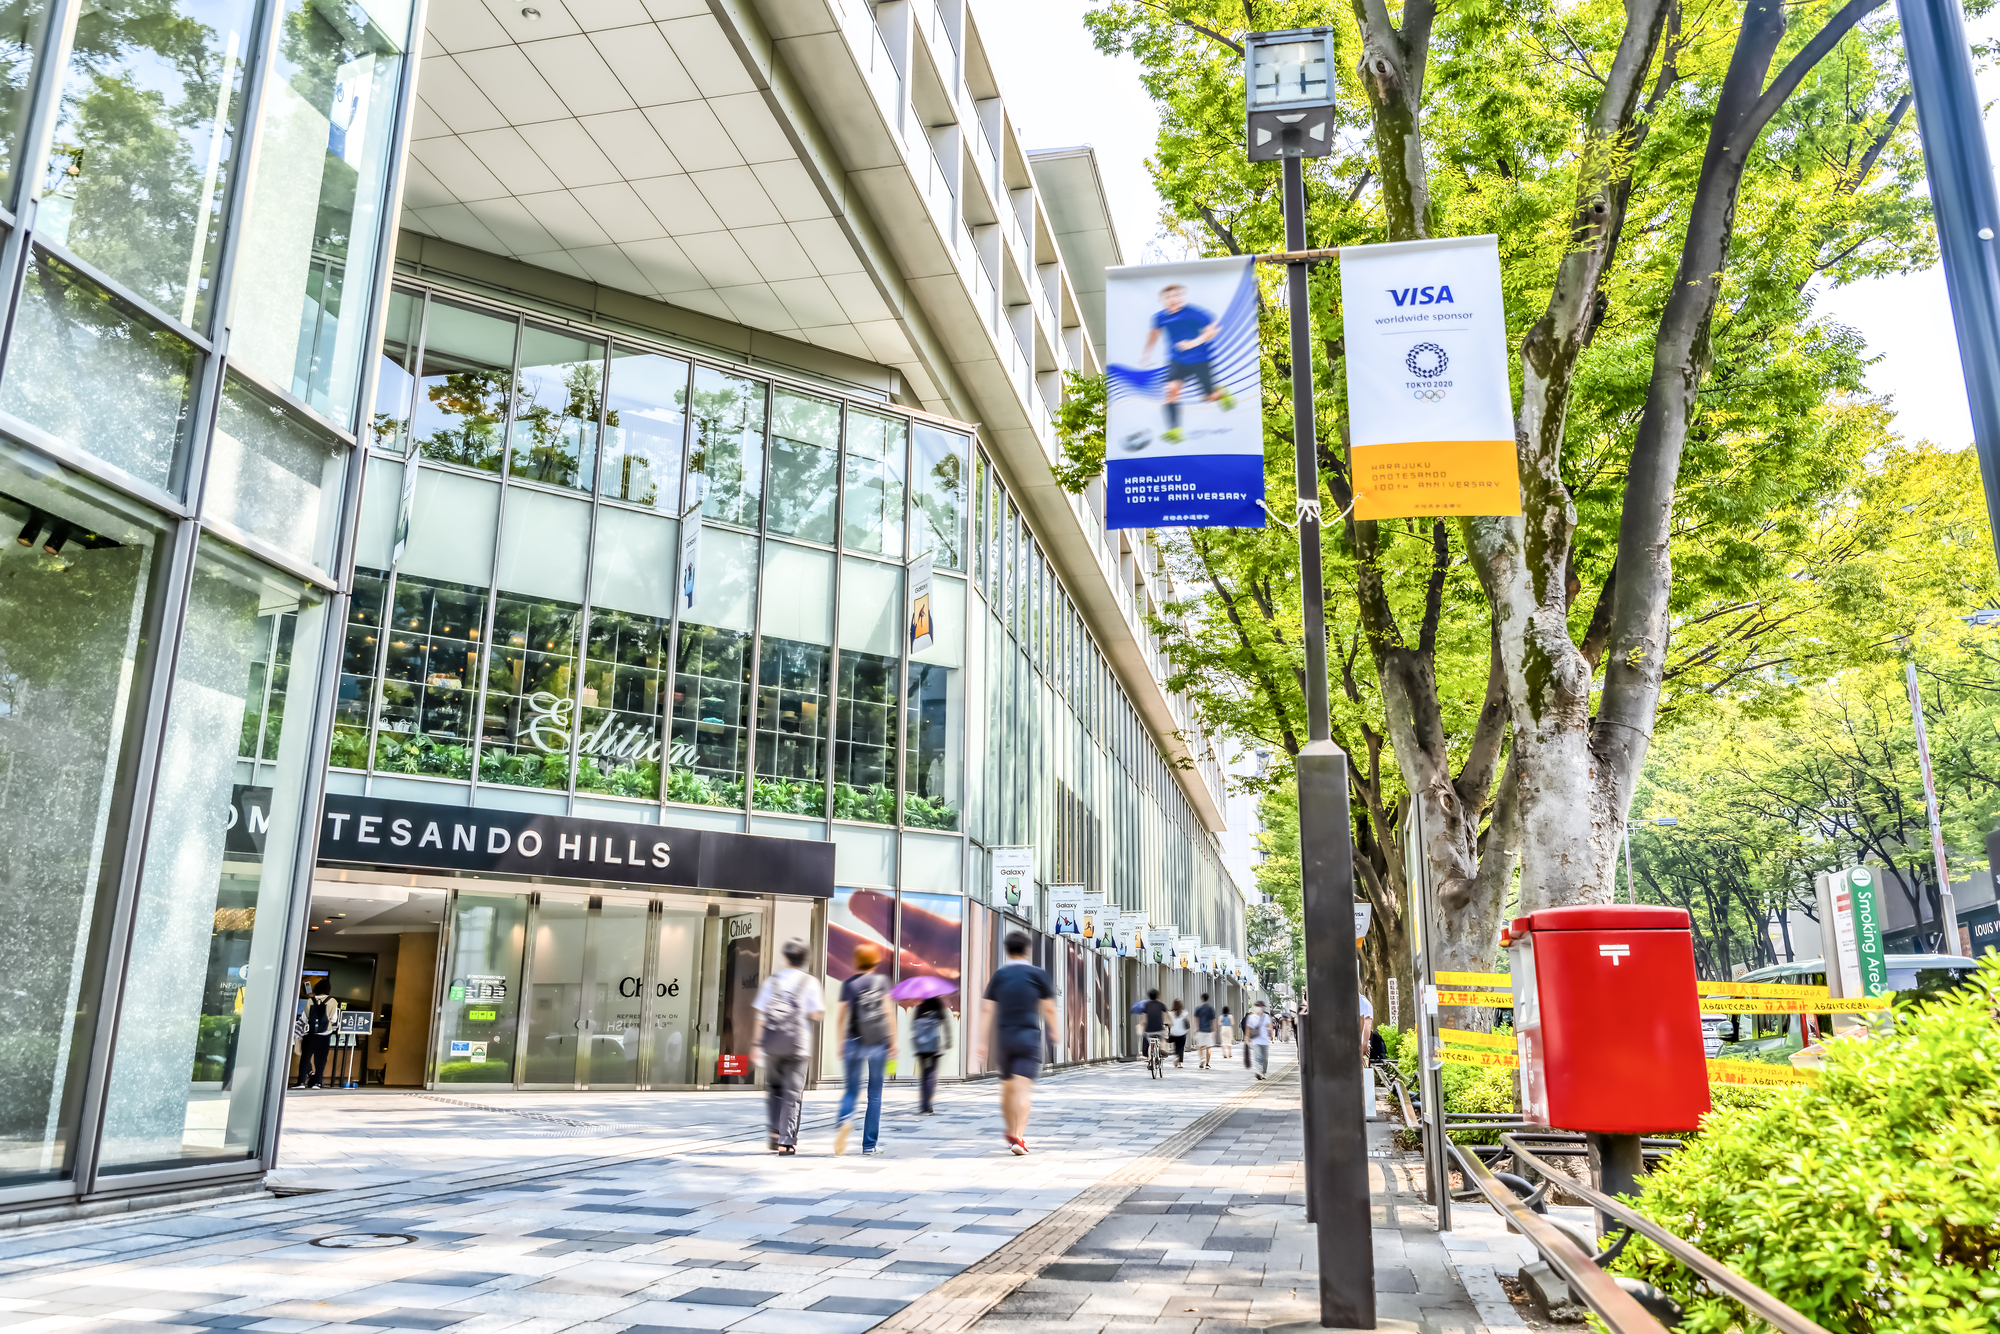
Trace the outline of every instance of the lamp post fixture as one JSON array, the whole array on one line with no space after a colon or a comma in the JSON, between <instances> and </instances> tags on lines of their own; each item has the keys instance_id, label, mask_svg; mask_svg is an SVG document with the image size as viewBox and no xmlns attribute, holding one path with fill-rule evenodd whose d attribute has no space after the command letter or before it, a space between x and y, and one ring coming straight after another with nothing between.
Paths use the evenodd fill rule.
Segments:
<instances>
[{"instance_id":1,"label":"lamp post fixture","mask_svg":"<svg viewBox=\"0 0 2000 1334\"><path fill-rule=\"evenodd\" d=\"M1297 761L1308 1019L1300 1028L1308 1208L1317 1229L1321 1326L1375 1329L1374 1271L1359 1038L1358 953L1350 933L1355 895L1347 758L1331 740L1309 299L1303 159L1330 155L1333 147L1333 46L1330 28L1316 28L1245 35L1246 141L1249 161L1281 161L1287 255L1288 298L1308 740Z\"/></svg>"},{"instance_id":2,"label":"lamp post fixture","mask_svg":"<svg viewBox=\"0 0 2000 1334\"><path fill-rule=\"evenodd\" d=\"M1678 820L1674 817L1665 817L1649 820L1626 820L1623 833L1624 851L1628 884L1628 905L1636 903L1636 893L1630 853L1630 832L1632 827L1645 825L1662 826L1677 826Z\"/></svg>"}]
</instances>

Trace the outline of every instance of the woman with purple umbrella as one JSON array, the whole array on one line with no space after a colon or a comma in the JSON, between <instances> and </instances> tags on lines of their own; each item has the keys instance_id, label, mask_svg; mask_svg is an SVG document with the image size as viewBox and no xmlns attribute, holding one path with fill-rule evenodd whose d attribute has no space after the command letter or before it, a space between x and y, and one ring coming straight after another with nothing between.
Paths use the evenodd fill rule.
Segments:
<instances>
[{"instance_id":1,"label":"woman with purple umbrella","mask_svg":"<svg viewBox=\"0 0 2000 1334\"><path fill-rule=\"evenodd\" d=\"M954 984L936 976L920 975L906 978L890 992L897 1001L917 1001L912 1017L912 1047L917 1056L920 1075L919 1094L919 1114L934 1114L933 1102L941 1057L952 1045L950 1010L941 998L958 990Z\"/></svg>"}]
</instances>

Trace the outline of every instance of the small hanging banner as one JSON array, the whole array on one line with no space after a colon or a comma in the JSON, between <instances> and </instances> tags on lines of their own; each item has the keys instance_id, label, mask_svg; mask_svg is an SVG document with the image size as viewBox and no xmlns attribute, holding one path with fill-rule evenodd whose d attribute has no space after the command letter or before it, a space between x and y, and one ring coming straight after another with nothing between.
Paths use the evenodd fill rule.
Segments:
<instances>
[{"instance_id":1,"label":"small hanging banner","mask_svg":"<svg viewBox=\"0 0 2000 1334\"><path fill-rule=\"evenodd\" d=\"M1508 343L1495 235L1341 248L1340 261L1356 518L1519 515L1521 510L1516 439L1508 366Z\"/></svg>"},{"instance_id":2,"label":"small hanging banner","mask_svg":"<svg viewBox=\"0 0 2000 1334\"><path fill-rule=\"evenodd\" d=\"M699 491L696 499L681 516L676 584L681 611L690 611L695 607L702 522L701 501Z\"/></svg>"},{"instance_id":3,"label":"small hanging banner","mask_svg":"<svg viewBox=\"0 0 2000 1334\"><path fill-rule=\"evenodd\" d=\"M929 648L934 639L931 604L931 596L933 577L933 553L927 551L910 563L908 576L909 602L908 631L911 653L920 653Z\"/></svg>"}]
</instances>

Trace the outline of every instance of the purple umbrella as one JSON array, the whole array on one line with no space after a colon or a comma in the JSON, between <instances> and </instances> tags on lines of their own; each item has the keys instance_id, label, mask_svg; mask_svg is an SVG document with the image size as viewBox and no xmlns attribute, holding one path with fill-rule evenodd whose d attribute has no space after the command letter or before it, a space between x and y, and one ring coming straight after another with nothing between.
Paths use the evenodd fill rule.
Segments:
<instances>
[{"instance_id":1,"label":"purple umbrella","mask_svg":"<svg viewBox=\"0 0 2000 1334\"><path fill-rule=\"evenodd\" d=\"M956 984L932 975L920 975L907 978L892 989L891 996L897 1000L914 1001L943 996L956 992L958 988Z\"/></svg>"}]
</instances>

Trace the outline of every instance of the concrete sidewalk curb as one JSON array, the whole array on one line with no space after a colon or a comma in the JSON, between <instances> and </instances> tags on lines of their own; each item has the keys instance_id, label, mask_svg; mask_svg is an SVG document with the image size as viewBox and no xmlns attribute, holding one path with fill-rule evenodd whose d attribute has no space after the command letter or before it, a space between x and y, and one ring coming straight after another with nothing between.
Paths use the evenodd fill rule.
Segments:
<instances>
[{"instance_id":1,"label":"concrete sidewalk curb","mask_svg":"<svg viewBox=\"0 0 2000 1334\"><path fill-rule=\"evenodd\" d=\"M1064 1255L1130 1195L1209 1136L1230 1117L1266 1093L1298 1081L1296 1064L1268 1080L1252 1084L1162 1141L1145 1154L1079 1194L994 1252L873 1327L869 1334L954 1334L969 1328L1010 1295Z\"/></svg>"}]
</instances>

